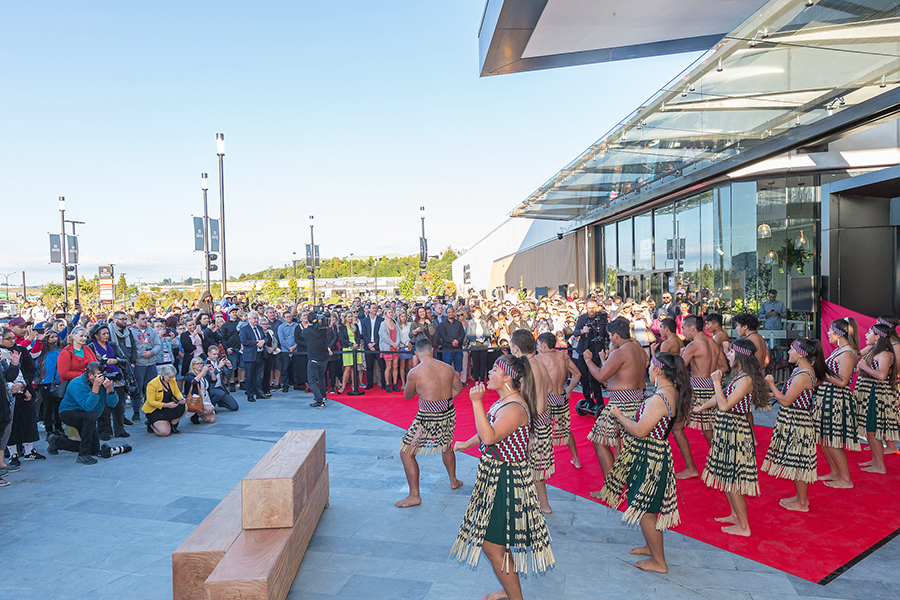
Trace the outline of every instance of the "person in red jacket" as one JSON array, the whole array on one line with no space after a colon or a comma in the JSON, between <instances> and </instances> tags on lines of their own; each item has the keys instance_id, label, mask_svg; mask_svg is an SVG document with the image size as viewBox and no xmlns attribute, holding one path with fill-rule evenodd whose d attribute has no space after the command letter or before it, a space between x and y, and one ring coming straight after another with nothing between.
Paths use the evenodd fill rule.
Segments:
<instances>
[{"instance_id":1,"label":"person in red jacket","mask_svg":"<svg viewBox=\"0 0 900 600\"><path fill-rule=\"evenodd\" d=\"M69 344L60 352L57 364L57 368L61 381L65 382L70 381L84 374L89 363L98 362L95 354L87 344L88 332L85 327L76 327L68 338Z\"/></svg>"}]
</instances>

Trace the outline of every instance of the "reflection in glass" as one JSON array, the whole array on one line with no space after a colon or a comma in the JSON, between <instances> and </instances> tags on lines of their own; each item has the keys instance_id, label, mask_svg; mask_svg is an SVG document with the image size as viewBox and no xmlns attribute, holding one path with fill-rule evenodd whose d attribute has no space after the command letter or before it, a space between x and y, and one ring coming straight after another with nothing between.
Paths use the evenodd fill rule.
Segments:
<instances>
[{"instance_id":1,"label":"reflection in glass","mask_svg":"<svg viewBox=\"0 0 900 600\"><path fill-rule=\"evenodd\" d=\"M604 226L604 231L603 236L605 248L604 254L605 266L605 293L608 294L615 291L617 270L617 241L616 224L612 223Z\"/></svg>"},{"instance_id":2,"label":"reflection in glass","mask_svg":"<svg viewBox=\"0 0 900 600\"><path fill-rule=\"evenodd\" d=\"M632 271L633 262L632 258L633 254L632 245L632 219L626 219L618 222L618 268L621 273Z\"/></svg>"},{"instance_id":3,"label":"reflection in glass","mask_svg":"<svg viewBox=\"0 0 900 600\"><path fill-rule=\"evenodd\" d=\"M658 270L674 270L675 264L673 253L674 233L674 204L668 204L654 210L655 262L655 268Z\"/></svg>"},{"instance_id":4,"label":"reflection in glass","mask_svg":"<svg viewBox=\"0 0 900 600\"><path fill-rule=\"evenodd\" d=\"M634 217L634 248L635 262L634 271L640 271L653 269L653 225L651 213L648 212Z\"/></svg>"}]
</instances>

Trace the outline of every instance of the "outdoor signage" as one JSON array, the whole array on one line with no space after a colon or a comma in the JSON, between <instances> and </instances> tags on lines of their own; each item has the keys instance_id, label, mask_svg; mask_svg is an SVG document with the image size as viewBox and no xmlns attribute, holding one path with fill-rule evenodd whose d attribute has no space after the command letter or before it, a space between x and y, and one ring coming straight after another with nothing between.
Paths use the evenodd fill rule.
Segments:
<instances>
[{"instance_id":1,"label":"outdoor signage","mask_svg":"<svg viewBox=\"0 0 900 600\"><path fill-rule=\"evenodd\" d=\"M60 234L49 234L50 240L50 262L62 264L62 254L61 245Z\"/></svg>"},{"instance_id":2,"label":"outdoor signage","mask_svg":"<svg viewBox=\"0 0 900 600\"><path fill-rule=\"evenodd\" d=\"M220 237L219 232L219 221L216 219L209 219L210 241L210 252L214 253L219 252Z\"/></svg>"},{"instance_id":3,"label":"outdoor signage","mask_svg":"<svg viewBox=\"0 0 900 600\"><path fill-rule=\"evenodd\" d=\"M67 260L68 264L73 265L77 265L79 256L78 255L78 241L77 236L68 235L66 236L67 254Z\"/></svg>"},{"instance_id":4,"label":"outdoor signage","mask_svg":"<svg viewBox=\"0 0 900 600\"><path fill-rule=\"evenodd\" d=\"M204 251L204 242L205 234L203 221L203 217L193 217L193 226L195 247L195 251Z\"/></svg>"}]
</instances>

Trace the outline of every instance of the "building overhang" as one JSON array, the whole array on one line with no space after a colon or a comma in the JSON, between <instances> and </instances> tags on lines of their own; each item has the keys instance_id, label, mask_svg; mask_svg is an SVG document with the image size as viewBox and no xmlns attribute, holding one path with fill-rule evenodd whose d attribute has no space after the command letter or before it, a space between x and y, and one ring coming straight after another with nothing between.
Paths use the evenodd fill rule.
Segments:
<instances>
[{"instance_id":1,"label":"building overhang","mask_svg":"<svg viewBox=\"0 0 900 600\"><path fill-rule=\"evenodd\" d=\"M595 1L574 0L487 0L478 37L481 76L504 74L687 52L708 50L763 4L760 0L606 0Z\"/></svg>"}]
</instances>

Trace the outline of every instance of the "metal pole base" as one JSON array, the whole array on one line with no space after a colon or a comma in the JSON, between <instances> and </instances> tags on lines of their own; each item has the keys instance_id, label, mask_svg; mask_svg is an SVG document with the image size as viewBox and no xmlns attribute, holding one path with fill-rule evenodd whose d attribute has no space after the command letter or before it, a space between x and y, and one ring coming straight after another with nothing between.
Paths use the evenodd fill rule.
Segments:
<instances>
[{"instance_id":1,"label":"metal pole base","mask_svg":"<svg viewBox=\"0 0 900 600\"><path fill-rule=\"evenodd\" d=\"M358 382L358 372L356 367L358 363L357 359L358 353L357 349L353 349L353 357L352 380L352 391L347 392L346 395L351 396L360 396L365 394L365 392L359 389Z\"/></svg>"}]
</instances>

